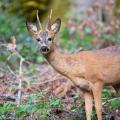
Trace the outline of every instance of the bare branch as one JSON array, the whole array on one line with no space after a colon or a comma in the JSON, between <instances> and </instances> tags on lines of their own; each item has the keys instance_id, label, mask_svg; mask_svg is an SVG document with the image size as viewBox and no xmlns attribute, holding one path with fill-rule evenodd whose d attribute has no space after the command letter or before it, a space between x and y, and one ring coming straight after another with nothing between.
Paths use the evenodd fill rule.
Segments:
<instances>
[{"instance_id":1,"label":"bare branch","mask_svg":"<svg viewBox=\"0 0 120 120\"><path fill-rule=\"evenodd\" d=\"M20 61L19 72L19 76L18 80L19 80L18 92L18 96L16 102L18 107L19 105L20 107L21 100L22 90L21 92L22 88L22 81L21 77L22 75L22 71L23 63L24 59L21 57Z\"/></svg>"}]
</instances>

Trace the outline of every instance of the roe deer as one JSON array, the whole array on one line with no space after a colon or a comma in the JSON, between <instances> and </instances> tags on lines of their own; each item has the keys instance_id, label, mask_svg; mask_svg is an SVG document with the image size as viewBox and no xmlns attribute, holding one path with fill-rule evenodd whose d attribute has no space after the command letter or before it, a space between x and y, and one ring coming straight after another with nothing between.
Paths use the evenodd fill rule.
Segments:
<instances>
[{"instance_id":1,"label":"roe deer","mask_svg":"<svg viewBox=\"0 0 120 120\"><path fill-rule=\"evenodd\" d=\"M56 71L70 79L74 85L80 87L84 93L85 103L86 116L87 120L91 120L91 115L93 104L93 99L94 101L98 120L102 120L102 106L101 93L104 85L112 85L119 95L120 95L120 46L113 46L98 50L84 51L82 51L78 53L71 54L67 54L60 52L55 43L55 37L59 30L61 25L61 20L60 18L56 19L51 25L51 14L48 19L48 23L46 29L42 29L38 16L37 17L38 23L39 21L39 27L29 22L25 22L28 30L32 37L36 39L38 43L40 51L47 60Z\"/></svg>"}]
</instances>

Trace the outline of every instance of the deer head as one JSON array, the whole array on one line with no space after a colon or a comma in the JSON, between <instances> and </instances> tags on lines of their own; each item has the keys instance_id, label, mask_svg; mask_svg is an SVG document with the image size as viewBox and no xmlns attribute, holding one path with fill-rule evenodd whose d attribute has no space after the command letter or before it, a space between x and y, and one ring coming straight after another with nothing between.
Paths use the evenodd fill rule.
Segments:
<instances>
[{"instance_id":1,"label":"deer head","mask_svg":"<svg viewBox=\"0 0 120 120\"><path fill-rule=\"evenodd\" d=\"M55 36L58 32L60 28L61 24L61 20L62 19L58 18L51 24L51 22L52 10L51 13L48 18L48 22L46 28L44 29L43 30L38 16L38 11L37 14L37 21L39 26L33 24L29 22L26 22L27 29L31 36L36 39L39 45L39 48L42 54L46 54L50 52L52 49L54 44L54 40Z\"/></svg>"}]
</instances>

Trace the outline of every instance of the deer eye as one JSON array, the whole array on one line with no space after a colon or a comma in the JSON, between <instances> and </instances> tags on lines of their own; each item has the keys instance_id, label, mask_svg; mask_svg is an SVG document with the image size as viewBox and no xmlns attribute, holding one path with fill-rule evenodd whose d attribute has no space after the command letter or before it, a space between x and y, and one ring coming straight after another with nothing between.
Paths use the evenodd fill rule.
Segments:
<instances>
[{"instance_id":1,"label":"deer eye","mask_svg":"<svg viewBox=\"0 0 120 120\"><path fill-rule=\"evenodd\" d=\"M52 38L48 38L48 41L52 41Z\"/></svg>"},{"instance_id":2,"label":"deer eye","mask_svg":"<svg viewBox=\"0 0 120 120\"><path fill-rule=\"evenodd\" d=\"M39 41L38 42L42 40L39 38L35 40Z\"/></svg>"}]
</instances>

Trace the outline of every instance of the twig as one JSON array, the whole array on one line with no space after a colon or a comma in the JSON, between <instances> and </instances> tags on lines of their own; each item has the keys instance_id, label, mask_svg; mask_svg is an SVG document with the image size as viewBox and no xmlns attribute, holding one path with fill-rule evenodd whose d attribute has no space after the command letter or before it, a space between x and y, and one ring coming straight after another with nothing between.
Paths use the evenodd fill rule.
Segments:
<instances>
[{"instance_id":1,"label":"twig","mask_svg":"<svg viewBox=\"0 0 120 120\"><path fill-rule=\"evenodd\" d=\"M54 77L47 81L42 82L38 83L34 83L32 84L37 84L41 85L45 84L49 82L52 82L59 79L55 79L60 75L55 75Z\"/></svg>"},{"instance_id":2,"label":"twig","mask_svg":"<svg viewBox=\"0 0 120 120\"><path fill-rule=\"evenodd\" d=\"M18 77L19 82L18 91L18 95L16 103L17 103L17 106L20 106L21 100L22 90L21 92L22 86L22 78L21 80L22 72L22 67L24 59L21 57L20 60L19 75L19 79Z\"/></svg>"},{"instance_id":3,"label":"twig","mask_svg":"<svg viewBox=\"0 0 120 120\"><path fill-rule=\"evenodd\" d=\"M17 52L14 52L8 56L6 60L9 61L12 56L17 54L15 53Z\"/></svg>"},{"instance_id":4,"label":"twig","mask_svg":"<svg viewBox=\"0 0 120 120\"><path fill-rule=\"evenodd\" d=\"M15 101L16 99L16 97L8 94L2 94L4 95L0 95L0 99L6 100L10 100Z\"/></svg>"},{"instance_id":5,"label":"twig","mask_svg":"<svg viewBox=\"0 0 120 120\"><path fill-rule=\"evenodd\" d=\"M118 98L114 98L107 100L107 101L102 103L102 105L104 105L109 102L119 99L120 101L120 97L116 97Z\"/></svg>"},{"instance_id":6,"label":"twig","mask_svg":"<svg viewBox=\"0 0 120 120\"><path fill-rule=\"evenodd\" d=\"M16 75L12 69L11 69L9 65L7 65L9 71L15 76L16 76Z\"/></svg>"}]
</instances>

